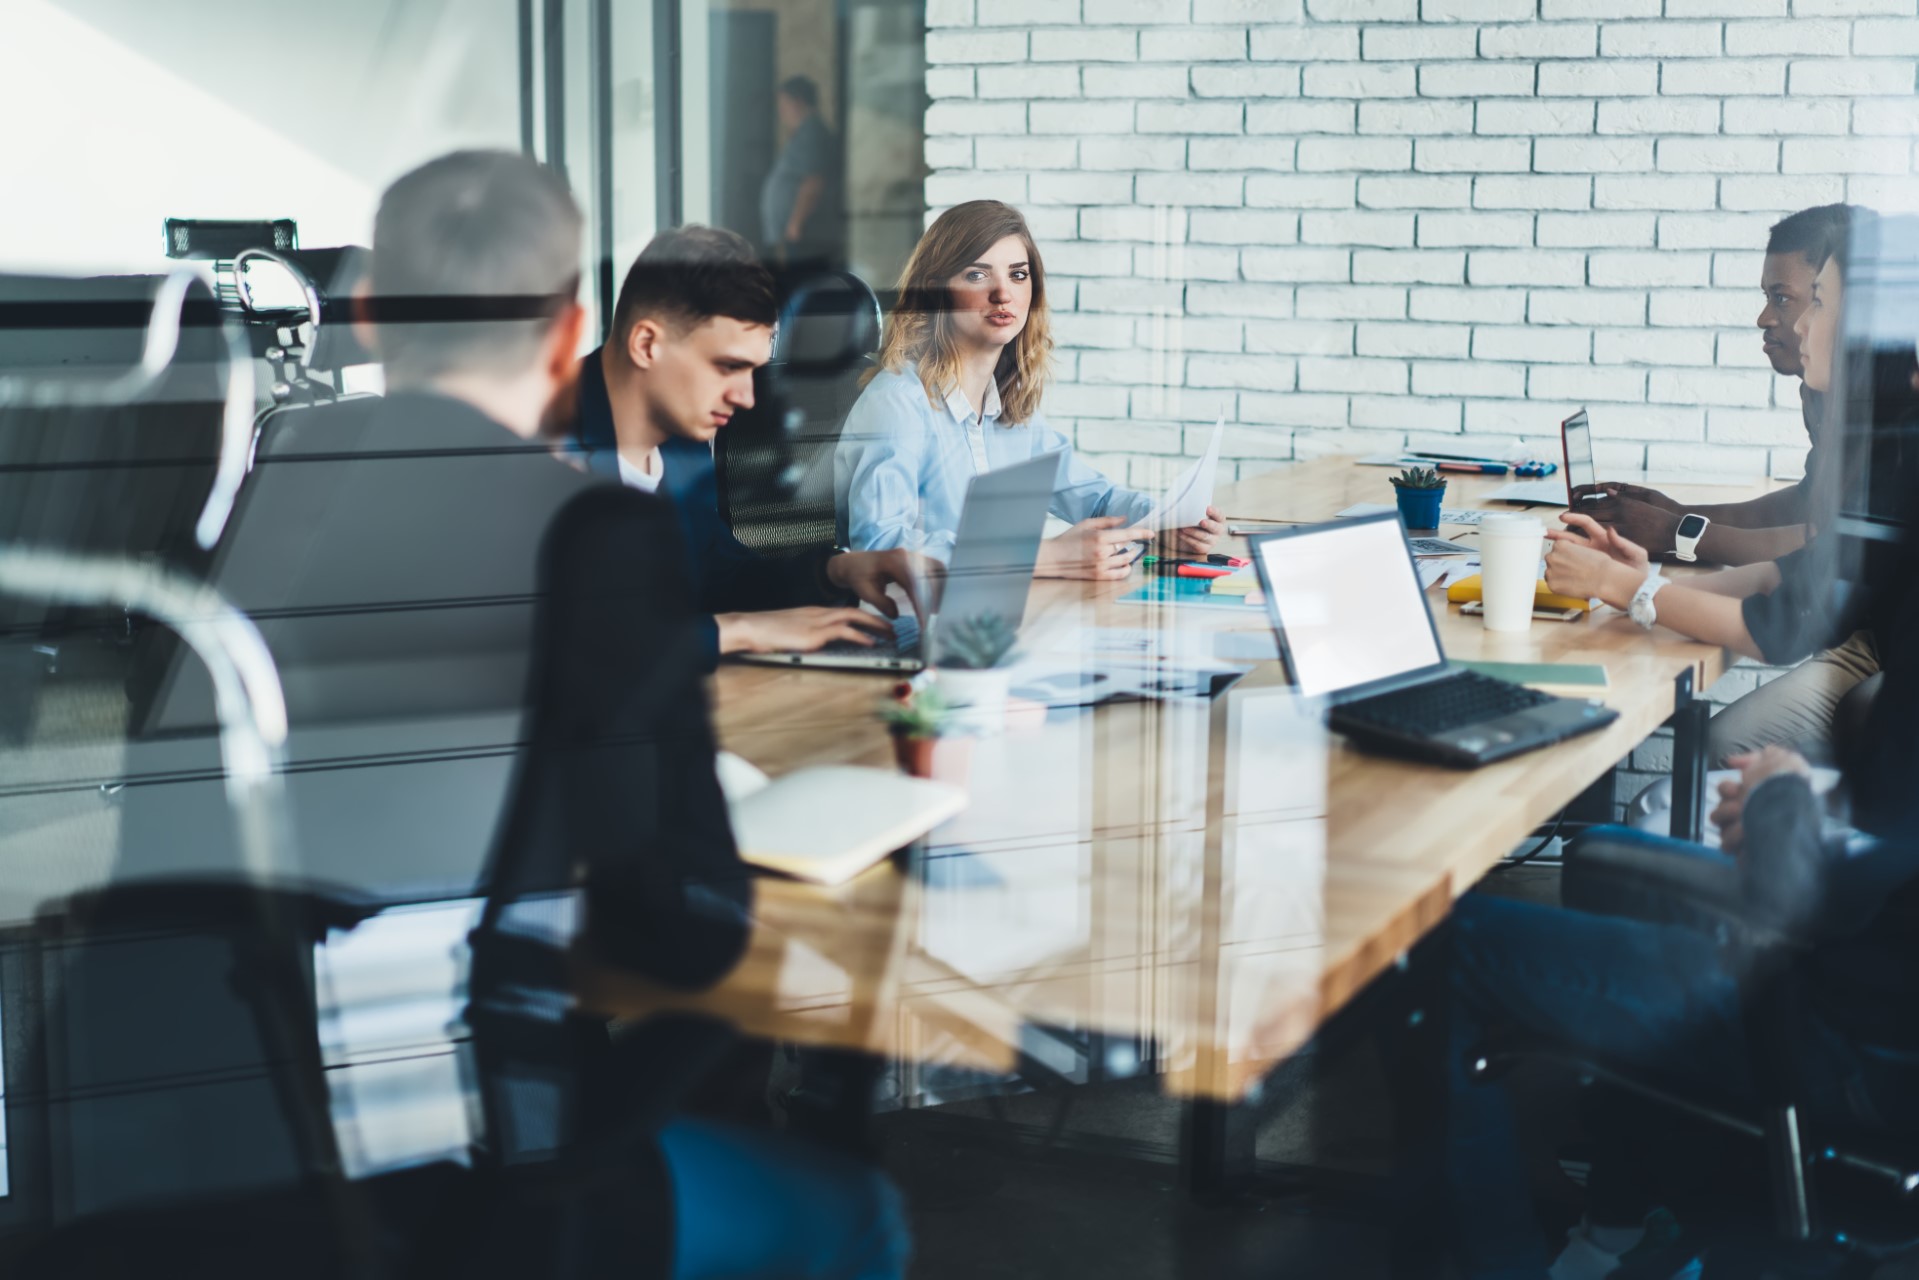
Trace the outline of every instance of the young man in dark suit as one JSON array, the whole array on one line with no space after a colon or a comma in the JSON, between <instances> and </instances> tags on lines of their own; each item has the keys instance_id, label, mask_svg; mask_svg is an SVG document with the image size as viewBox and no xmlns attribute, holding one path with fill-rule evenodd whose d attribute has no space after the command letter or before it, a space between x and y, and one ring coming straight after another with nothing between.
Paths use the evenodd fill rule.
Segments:
<instances>
[{"instance_id":1,"label":"young man in dark suit","mask_svg":"<svg viewBox=\"0 0 1919 1280\"><path fill-rule=\"evenodd\" d=\"M906 551L850 552L827 545L785 557L759 555L739 542L721 517L711 443L735 413L754 406L753 373L769 359L777 308L773 281L743 238L724 230L691 226L659 233L632 264L618 296L609 340L581 362L573 437L592 471L671 500L680 519L690 575L713 657L739 652L812 651L839 639L866 644L889 629L885 619L852 606L857 598L891 618L898 614L887 587L895 584L914 602L930 565Z\"/></svg>"}]
</instances>

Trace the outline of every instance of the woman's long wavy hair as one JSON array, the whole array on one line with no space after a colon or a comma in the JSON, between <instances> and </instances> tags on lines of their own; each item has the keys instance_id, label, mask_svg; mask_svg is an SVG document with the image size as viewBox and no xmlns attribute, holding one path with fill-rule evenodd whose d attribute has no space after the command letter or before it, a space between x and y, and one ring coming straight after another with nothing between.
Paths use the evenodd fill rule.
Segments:
<instances>
[{"instance_id":1,"label":"woman's long wavy hair","mask_svg":"<svg viewBox=\"0 0 1919 1280\"><path fill-rule=\"evenodd\" d=\"M874 369L865 375L868 382L881 370L899 372L914 361L930 402L936 406L959 384L960 356L951 316L953 311L948 281L1002 239L1016 235L1023 242L1030 267L1032 294L1027 320L1019 336L1003 350L994 373L1002 403L1001 426L1023 423L1036 413L1049 375L1053 343L1041 256L1023 217L1014 207L995 200L975 200L958 205L941 214L923 234L898 281L898 303L888 319Z\"/></svg>"}]
</instances>

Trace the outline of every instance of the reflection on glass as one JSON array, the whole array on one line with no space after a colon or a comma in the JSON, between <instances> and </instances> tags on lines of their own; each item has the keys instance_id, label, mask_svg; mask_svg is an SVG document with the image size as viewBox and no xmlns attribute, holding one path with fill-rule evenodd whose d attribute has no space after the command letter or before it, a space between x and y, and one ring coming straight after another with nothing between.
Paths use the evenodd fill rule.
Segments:
<instances>
[{"instance_id":1,"label":"reflection on glass","mask_svg":"<svg viewBox=\"0 0 1919 1280\"><path fill-rule=\"evenodd\" d=\"M0 83L0 111L8 120L36 122L12 179L37 181L60 198L14 201L8 209L8 267L87 271L153 269L162 264L162 221L168 217L292 217L307 245L366 243L377 197L385 182L425 158L464 146L519 146L518 8L514 0L475 0L455 6L390 5L354 0L267 22L248 0L196 0L185 22L180 7L123 0L22 0L6 13L6 44L31 56L8 59Z\"/></svg>"}]
</instances>

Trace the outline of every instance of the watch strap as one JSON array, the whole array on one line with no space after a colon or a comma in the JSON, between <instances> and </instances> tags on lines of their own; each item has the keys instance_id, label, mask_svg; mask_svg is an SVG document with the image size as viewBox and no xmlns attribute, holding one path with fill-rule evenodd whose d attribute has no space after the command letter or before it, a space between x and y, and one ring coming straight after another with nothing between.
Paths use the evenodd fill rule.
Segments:
<instances>
[{"instance_id":1,"label":"watch strap","mask_svg":"<svg viewBox=\"0 0 1919 1280\"><path fill-rule=\"evenodd\" d=\"M1657 567L1652 567L1629 602L1628 614L1642 627L1650 629L1656 621L1656 611L1653 605L1653 599L1668 582L1662 575Z\"/></svg>"}]
</instances>

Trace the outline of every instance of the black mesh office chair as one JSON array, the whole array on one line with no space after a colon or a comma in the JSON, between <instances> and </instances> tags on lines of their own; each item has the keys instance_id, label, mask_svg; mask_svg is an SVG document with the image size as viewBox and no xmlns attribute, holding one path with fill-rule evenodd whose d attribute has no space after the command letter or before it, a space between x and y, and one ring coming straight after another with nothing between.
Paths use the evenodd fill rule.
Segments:
<instances>
[{"instance_id":1,"label":"black mesh office chair","mask_svg":"<svg viewBox=\"0 0 1919 1280\"><path fill-rule=\"evenodd\" d=\"M252 368L235 328L223 320L205 286L184 269L170 276L81 279L0 275L0 541L83 554L139 559L198 575L205 569L243 475L253 409ZM0 629L44 626L56 616L47 606L13 600L0 615Z\"/></svg>"},{"instance_id":2,"label":"black mesh office chair","mask_svg":"<svg viewBox=\"0 0 1919 1280\"><path fill-rule=\"evenodd\" d=\"M161 1274L254 1275L267 1260L303 1275L350 1275L376 1251L374 1226L363 1193L345 1182L330 1120L306 958L330 930L352 928L368 910L337 898L226 881L175 881L115 886L77 896L40 913L30 953L38 974L38 1044L27 1079L10 1082L9 1110L20 1120L14 1148L35 1151L38 1169L15 1168L57 1227L36 1242L19 1274L71 1277L134 1274L157 1262Z\"/></svg>"},{"instance_id":3,"label":"black mesh office chair","mask_svg":"<svg viewBox=\"0 0 1919 1280\"><path fill-rule=\"evenodd\" d=\"M266 395L271 403L261 418L306 406L353 398L344 393L343 369L377 362L375 354L361 342L351 323L350 298L368 270L370 251L352 245L328 248L277 250L256 247L242 250L233 262L234 302L271 373ZM265 281L278 278L280 298L261 297L271 287Z\"/></svg>"},{"instance_id":4,"label":"black mesh office chair","mask_svg":"<svg viewBox=\"0 0 1919 1280\"><path fill-rule=\"evenodd\" d=\"M331 1124L309 968L313 946L331 930L352 928L369 909L343 897L275 882L292 863L277 769L285 739L285 710L270 657L247 621L202 585L152 564L0 546L0 595L81 605L117 600L183 633L219 688L221 758L244 861L232 876L121 883L82 892L41 910L24 938L6 953L8 988L35 996L8 1006L8 1036L37 1050L11 1056L21 1070L7 1085L11 1172L7 1274L57 1277L257 1275L336 1276L373 1274L390 1247L363 1188L347 1184Z\"/></svg>"},{"instance_id":5,"label":"black mesh office chair","mask_svg":"<svg viewBox=\"0 0 1919 1280\"><path fill-rule=\"evenodd\" d=\"M1809 1091L1793 1065L1807 1036L1816 1034L1800 1003L1792 966L1799 951L1814 942L1774 908L1754 901L1736 867L1662 854L1637 844L1609 841L1603 834L1583 838L1577 860L1569 860L1563 896L1568 907L1601 914L1630 914L1619 903L1661 900L1661 919L1682 918L1725 939L1740 979L1741 1010L1759 1102L1667 1082L1635 1069L1529 1042L1480 1046L1467 1064L1470 1075L1489 1082L1526 1059L1555 1063L1587 1082L1754 1145L1741 1174L1763 1167L1770 1203L1771 1236L1752 1232L1765 1218L1758 1205L1729 1216L1723 1202L1708 1213L1722 1220L1684 1243L1688 1252L1703 1246L1712 1260L1708 1276L1744 1276L1762 1261L1782 1275L1866 1275L1881 1261L1919 1249L1919 1133L1891 1132L1808 1117ZM1879 1058L1910 1075L1912 1089L1919 1089L1919 1056L1886 1047ZM1813 1193L1814 1178L1824 1175L1830 1195L1819 1212Z\"/></svg>"},{"instance_id":6,"label":"black mesh office chair","mask_svg":"<svg viewBox=\"0 0 1919 1280\"><path fill-rule=\"evenodd\" d=\"M881 337L881 313L875 293L854 274L834 271L806 277L795 286L783 305L772 361L755 376L755 409L739 414L716 438L716 472L723 516L744 544L766 552L788 551L833 542L837 528L833 482L833 457L840 430L860 391L860 376Z\"/></svg>"},{"instance_id":7,"label":"black mesh office chair","mask_svg":"<svg viewBox=\"0 0 1919 1280\"><path fill-rule=\"evenodd\" d=\"M284 702L258 634L207 590L142 568L0 549L0 593L129 599L189 628L197 653L222 636L245 650L234 660L215 647L224 733L253 875L229 880L147 881L80 896L41 918L33 947L53 997L36 1078L10 1082L9 1109L26 1124L42 1187L76 1189L38 1196L50 1209L35 1229L0 1242L0 1265L30 1280L159 1277L560 1277L661 1275L668 1261L663 1173L645 1142L683 1081L727 1039L713 1024L656 1022L614 1042L605 1023L572 1014L569 978L570 907L581 885L605 953L683 985L718 977L745 944L744 873L734 858L712 760L690 605L671 548L677 525L664 505L621 490L593 490L562 514L544 553L546 591L529 747L489 876L487 907L475 932L470 997L475 1092L486 1124L467 1168L445 1162L348 1181L329 1116L309 964L315 942L366 917L366 906L336 892L276 886L271 872L298 864L272 841L277 749L284 736ZM181 1167L139 1165L175 1137L166 1154ZM699 877L702 850L720 875ZM650 799L660 822L636 821Z\"/></svg>"}]
</instances>

